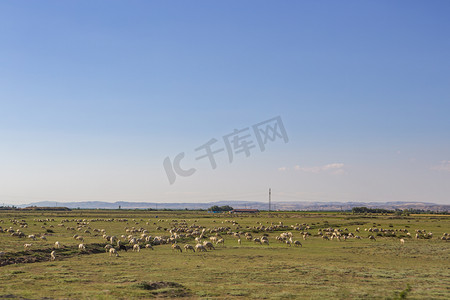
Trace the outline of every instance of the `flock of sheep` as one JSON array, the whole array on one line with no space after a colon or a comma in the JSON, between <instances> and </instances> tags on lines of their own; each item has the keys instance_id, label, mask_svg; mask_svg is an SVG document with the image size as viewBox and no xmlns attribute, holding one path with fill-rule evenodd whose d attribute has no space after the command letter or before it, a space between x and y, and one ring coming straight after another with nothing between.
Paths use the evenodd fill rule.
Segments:
<instances>
[{"instance_id":1,"label":"flock of sheep","mask_svg":"<svg viewBox=\"0 0 450 300\"><path fill-rule=\"evenodd\" d=\"M92 240L94 238L107 244L103 247L109 255L118 257L120 251L127 251L140 252L142 248L154 250L153 246L170 244L173 251L182 252L206 252L210 250L215 250L215 246L224 245L226 236L229 243L231 239L240 246L243 239L256 244L269 246L269 233L280 233L271 238L274 242L283 243L289 246L303 247L302 243L294 238L294 232L305 241L311 237L318 237L328 241L334 240L339 241L344 241L348 239L362 239L361 231L367 232L367 238L376 242L376 236L387 237L397 237L402 245L405 244L405 240L413 237L406 228L402 229L364 228L364 230L357 228L352 232L347 228L335 228L331 227L318 229L317 234L312 234L312 226L305 224L285 225L281 222L263 225L261 222L257 222L257 226L247 226L243 227L235 220L223 220L224 226L217 226L208 228L197 224L197 220L190 224L185 220L158 220L158 222L167 222L170 228L164 228L154 223L157 231L162 231L162 235L152 236L146 228L124 226L123 233L110 233L103 229L92 227L97 222L123 222L127 225L131 222L126 219L74 219L70 220L65 219L54 225L63 227L68 231L76 231ZM53 237L52 230L48 230L44 233L26 234L22 231L28 231L28 223L24 220L11 219L11 222L20 228L15 229L11 226L7 228L0 227L0 233L9 234L13 237L35 240L47 241L47 238ZM433 237L432 233L422 229L416 229L414 239L429 239ZM85 237L74 233L73 238L78 244L78 251L86 251ZM50 260L57 260L57 249L63 248L59 241L55 241L52 246L55 250L50 253ZM58 222L53 219L35 219L36 222L44 222L45 226L40 229L55 228L47 223ZM33 248L33 242L23 244L25 250ZM444 233L441 239L446 241L450 240L450 234ZM139 221L133 220L134 225L139 225ZM152 225L150 219L145 225ZM194 246L188 241L195 242ZM77 225L70 226L73 222ZM5 252L0 252L1 257Z\"/></svg>"}]
</instances>

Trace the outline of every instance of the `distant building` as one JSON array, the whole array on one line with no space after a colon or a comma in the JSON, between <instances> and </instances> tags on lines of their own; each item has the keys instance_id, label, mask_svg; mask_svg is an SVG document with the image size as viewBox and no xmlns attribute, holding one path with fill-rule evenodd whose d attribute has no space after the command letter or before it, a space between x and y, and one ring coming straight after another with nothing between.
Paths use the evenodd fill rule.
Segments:
<instances>
[{"instance_id":1,"label":"distant building","mask_svg":"<svg viewBox=\"0 0 450 300\"><path fill-rule=\"evenodd\" d=\"M234 209L230 212L233 213L259 213L259 210L257 209Z\"/></svg>"}]
</instances>

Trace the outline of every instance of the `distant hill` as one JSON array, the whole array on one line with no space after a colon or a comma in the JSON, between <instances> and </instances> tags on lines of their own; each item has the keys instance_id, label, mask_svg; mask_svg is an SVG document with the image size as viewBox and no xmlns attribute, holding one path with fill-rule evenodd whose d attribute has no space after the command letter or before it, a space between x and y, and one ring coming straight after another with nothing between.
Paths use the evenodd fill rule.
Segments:
<instances>
[{"instance_id":1,"label":"distant hill","mask_svg":"<svg viewBox=\"0 0 450 300\"><path fill-rule=\"evenodd\" d=\"M264 210L268 210L268 202L238 201L231 201L222 201L203 203L172 203L138 202L128 202L124 201L114 202L89 201L85 202L62 202L58 203L53 201L36 202L17 206L22 208L31 206L44 207L53 207L62 206L74 209L78 208L87 209L118 209L119 207L122 209L206 209L215 205L220 206L229 205L235 208L244 208ZM407 209L417 209L444 212L450 212L450 205L420 202L387 202L383 203L375 202L364 203L360 202L309 202L294 201L290 202L272 202L272 210L283 210L326 211L346 211L350 210L354 207L380 208L393 210L398 209L402 210Z\"/></svg>"}]
</instances>

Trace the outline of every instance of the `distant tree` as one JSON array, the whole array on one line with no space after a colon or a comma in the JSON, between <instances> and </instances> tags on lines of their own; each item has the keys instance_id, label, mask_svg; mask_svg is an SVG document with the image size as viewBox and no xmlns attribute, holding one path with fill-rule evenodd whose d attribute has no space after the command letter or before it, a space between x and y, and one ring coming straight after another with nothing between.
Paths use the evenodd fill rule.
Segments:
<instances>
[{"instance_id":1,"label":"distant tree","mask_svg":"<svg viewBox=\"0 0 450 300\"><path fill-rule=\"evenodd\" d=\"M220 207L216 205L213 206L208 209L208 211L219 212L225 212L233 210L234 209L230 206L229 205L221 206Z\"/></svg>"},{"instance_id":2,"label":"distant tree","mask_svg":"<svg viewBox=\"0 0 450 300\"><path fill-rule=\"evenodd\" d=\"M222 206L220 207L222 211L229 211L233 210L233 207L232 207L228 205L224 205L226 206Z\"/></svg>"},{"instance_id":3,"label":"distant tree","mask_svg":"<svg viewBox=\"0 0 450 300\"><path fill-rule=\"evenodd\" d=\"M359 207L356 207L352 208L352 213L356 214L367 213L392 213L395 211L384 209L375 208Z\"/></svg>"},{"instance_id":4,"label":"distant tree","mask_svg":"<svg viewBox=\"0 0 450 300\"><path fill-rule=\"evenodd\" d=\"M207 211L211 211L216 212L220 211L220 207L216 205L213 206L207 209L209 210Z\"/></svg>"}]
</instances>

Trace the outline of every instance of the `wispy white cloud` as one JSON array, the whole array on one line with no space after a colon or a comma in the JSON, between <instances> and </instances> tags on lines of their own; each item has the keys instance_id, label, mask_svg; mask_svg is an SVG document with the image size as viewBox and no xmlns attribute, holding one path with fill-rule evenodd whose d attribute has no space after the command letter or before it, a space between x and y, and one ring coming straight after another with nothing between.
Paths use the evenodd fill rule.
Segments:
<instances>
[{"instance_id":1,"label":"wispy white cloud","mask_svg":"<svg viewBox=\"0 0 450 300\"><path fill-rule=\"evenodd\" d=\"M302 166L298 165L294 166L293 170L298 171L309 173L325 173L337 175L346 173L344 167L346 166L342 163L330 163L332 164L328 164L320 166ZM290 168L285 167L281 167L277 169L280 171L285 171L289 169Z\"/></svg>"},{"instance_id":2,"label":"wispy white cloud","mask_svg":"<svg viewBox=\"0 0 450 300\"><path fill-rule=\"evenodd\" d=\"M446 172L450 172L450 160L444 161L446 160L442 161L441 161L439 165L434 166L429 169L433 170Z\"/></svg>"}]
</instances>

